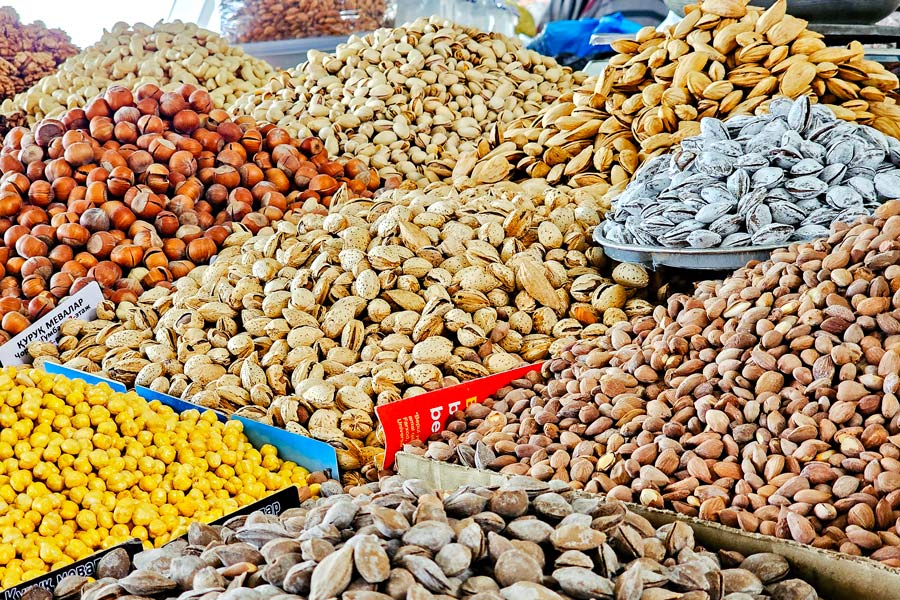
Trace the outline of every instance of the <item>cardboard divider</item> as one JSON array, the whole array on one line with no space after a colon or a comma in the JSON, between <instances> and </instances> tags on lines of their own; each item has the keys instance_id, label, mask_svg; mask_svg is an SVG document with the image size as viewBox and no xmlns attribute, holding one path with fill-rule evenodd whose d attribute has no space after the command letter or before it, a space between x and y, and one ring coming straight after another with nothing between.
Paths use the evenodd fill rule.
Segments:
<instances>
[{"instance_id":1,"label":"cardboard divider","mask_svg":"<svg viewBox=\"0 0 900 600\"><path fill-rule=\"evenodd\" d=\"M541 368L544 363L535 363L504 372L464 382L460 384L440 389L413 397L376 407L376 413L384 431L385 439L385 450L383 468L388 468L393 464L395 454L400 451L405 443L415 440L424 441L433 434L443 431L450 416L455 412L461 410L474 403L480 403L511 382Z\"/></svg>"},{"instance_id":2,"label":"cardboard divider","mask_svg":"<svg viewBox=\"0 0 900 600\"><path fill-rule=\"evenodd\" d=\"M169 406L178 413L191 409L204 411L209 410L215 413L218 419L223 422L233 419L241 422L248 440L257 448L265 444L270 444L276 447L281 458L295 463L310 471L324 471L327 477L336 478L340 475L335 448L324 442L296 434L242 417L227 416L218 411L195 405L175 397L140 386L136 386L134 391L148 401L159 401L163 404ZM54 363L45 363L45 370L49 373L60 375L72 379L80 379L92 384L106 383L116 391L125 393L128 389L120 382L113 381Z\"/></svg>"},{"instance_id":3,"label":"cardboard divider","mask_svg":"<svg viewBox=\"0 0 900 600\"><path fill-rule=\"evenodd\" d=\"M627 502L628 509L646 518L656 527L677 520L686 523L693 529L696 541L707 548L733 550L746 554L769 552L781 555L791 563L795 574L814 586L823 600L900 600L900 569L890 568L870 559L847 555L765 535L746 532L717 523L681 515L672 511L650 508ZM500 486L509 478L505 475L452 464L438 462L403 452L396 455L397 472L404 477L421 479L440 489L456 489L462 486ZM581 494L573 491L572 496Z\"/></svg>"},{"instance_id":4,"label":"cardboard divider","mask_svg":"<svg viewBox=\"0 0 900 600\"><path fill-rule=\"evenodd\" d=\"M252 444L257 447L267 444L275 446L278 450L280 458L294 462L311 471L323 471L327 477L338 479L339 471L335 448L324 442L300 435L280 428L239 416L230 417L243 423L245 434Z\"/></svg>"},{"instance_id":5,"label":"cardboard divider","mask_svg":"<svg viewBox=\"0 0 900 600\"><path fill-rule=\"evenodd\" d=\"M110 387L113 391L117 392L126 393L127 389L125 385L120 382L109 379L93 374L66 367L60 364L47 362L44 365L43 369L48 373L56 375L60 375L70 379L79 379L91 385L99 385L104 384Z\"/></svg>"},{"instance_id":6,"label":"cardboard divider","mask_svg":"<svg viewBox=\"0 0 900 600\"><path fill-rule=\"evenodd\" d=\"M253 503L244 506L231 513L211 522L210 525L223 525L232 518L243 515L248 515L258 511L268 515L277 516L289 509L300 507L299 490L297 486L289 486L281 490L273 493Z\"/></svg>"},{"instance_id":7,"label":"cardboard divider","mask_svg":"<svg viewBox=\"0 0 900 600\"><path fill-rule=\"evenodd\" d=\"M195 405L170 395L139 385L135 385L134 391L140 396L148 401L158 400L163 404L169 406L178 413L188 410L212 411L220 422L227 422L228 418L224 413L210 408Z\"/></svg>"}]
</instances>

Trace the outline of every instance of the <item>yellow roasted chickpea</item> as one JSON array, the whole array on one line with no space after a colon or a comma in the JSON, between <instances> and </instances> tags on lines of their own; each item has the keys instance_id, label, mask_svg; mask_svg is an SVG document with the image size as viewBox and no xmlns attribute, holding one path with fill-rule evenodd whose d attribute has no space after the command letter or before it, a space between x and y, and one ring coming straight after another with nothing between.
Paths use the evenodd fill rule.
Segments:
<instances>
[{"instance_id":1,"label":"yellow roasted chickpea","mask_svg":"<svg viewBox=\"0 0 900 600\"><path fill-rule=\"evenodd\" d=\"M185 532L192 519L212 521L289 484L305 484L309 473L295 464L279 460L275 447L252 448L239 421L220 422L212 411L189 410L180 414L156 401L148 403L133 393L119 394L104 385L95 386L32 369L0 368L0 585L8 587L136 536L148 547L160 545Z\"/></svg>"}]
</instances>

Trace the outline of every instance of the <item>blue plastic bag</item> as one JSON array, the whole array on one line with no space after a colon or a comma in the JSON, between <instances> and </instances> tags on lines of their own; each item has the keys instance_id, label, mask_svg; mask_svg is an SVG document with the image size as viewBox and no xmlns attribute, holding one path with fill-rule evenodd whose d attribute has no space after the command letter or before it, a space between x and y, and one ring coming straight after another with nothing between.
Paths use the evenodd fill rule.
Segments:
<instances>
[{"instance_id":1,"label":"blue plastic bag","mask_svg":"<svg viewBox=\"0 0 900 600\"><path fill-rule=\"evenodd\" d=\"M633 34L640 30L642 26L623 17L621 13L614 13L598 19L588 19L573 21L556 21L548 23L542 32L528 47L540 53L548 56L573 55L580 57L586 57L610 51L610 46L606 45L598 46L591 46L590 41L592 35L603 33L614 33Z\"/></svg>"}]
</instances>

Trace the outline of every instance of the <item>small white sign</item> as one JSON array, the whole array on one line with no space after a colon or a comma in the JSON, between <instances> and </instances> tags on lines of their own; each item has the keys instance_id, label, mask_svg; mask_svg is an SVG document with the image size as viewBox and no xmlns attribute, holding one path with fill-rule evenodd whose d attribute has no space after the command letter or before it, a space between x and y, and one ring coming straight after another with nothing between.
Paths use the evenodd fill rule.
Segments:
<instances>
[{"instance_id":1,"label":"small white sign","mask_svg":"<svg viewBox=\"0 0 900 600\"><path fill-rule=\"evenodd\" d=\"M59 306L27 328L21 333L0 347L0 364L5 367L13 366L31 363L32 359L27 352L27 346L34 342L39 341L56 343L60 336L60 325L68 319L77 318L90 321L95 319L97 306L103 299L103 294L98 282L91 282L77 293L65 299Z\"/></svg>"}]
</instances>

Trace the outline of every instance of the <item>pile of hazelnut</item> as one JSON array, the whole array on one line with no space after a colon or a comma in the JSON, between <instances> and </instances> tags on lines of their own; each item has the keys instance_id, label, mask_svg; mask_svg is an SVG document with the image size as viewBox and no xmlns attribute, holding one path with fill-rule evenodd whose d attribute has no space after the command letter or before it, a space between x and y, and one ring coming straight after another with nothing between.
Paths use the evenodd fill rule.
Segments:
<instances>
[{"instance_id":1,"label":"pile of hazelnut","mask_svg":"<svg viewBox=\"0 0 900 600\"><path fill-rule=\"evenodd\" d=\"M241 116L233 120L225 111L213 108L208 92L188 84L165 94L154 84L143 84L133 92L122 86L113 86L82 109L71 109L59 119L45 119L30 129L15 127L6 134L0 157L0 343L19 332L56 306L58 301L96 280L114 302L136 299L144 290L157 285L165 286L211 258L236 227L255 232L307 202L330 203L331 197L344 185L349 197L370 196L382 185L376 172L356 166L356 161L330 162L322 142L316 138L293 140L285 130Z\"/></svg>"}]
</instances>

